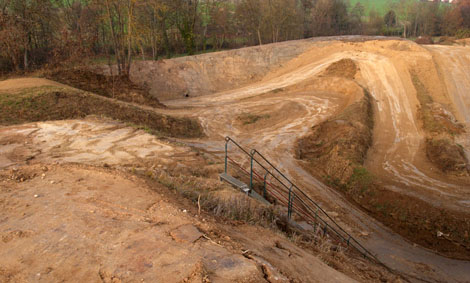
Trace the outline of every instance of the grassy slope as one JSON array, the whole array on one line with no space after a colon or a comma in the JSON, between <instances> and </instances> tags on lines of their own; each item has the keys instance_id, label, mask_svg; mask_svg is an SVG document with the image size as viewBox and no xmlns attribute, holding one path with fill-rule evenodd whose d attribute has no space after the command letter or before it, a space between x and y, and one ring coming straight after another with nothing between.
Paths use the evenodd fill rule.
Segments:
<instances>
[{"instance_id":1,"label":"grassy slope","mask_svg":"<svg viewBox=\"0 0 470 283\"><path fill-rule=\"evenodd\" d=\"M189 118L178 118L160 114L154 111L141 108L137 106L104 97L76 89L48 86L44 87L29 88L11 92L0 92L0 126L19 124L30 122L53 120L75 119L84 117L88 115L95 115L108 117L138 126L158 135L176 137L200 137L204 135L201 127L197 121Z\"/></svg>"}]
</instances>

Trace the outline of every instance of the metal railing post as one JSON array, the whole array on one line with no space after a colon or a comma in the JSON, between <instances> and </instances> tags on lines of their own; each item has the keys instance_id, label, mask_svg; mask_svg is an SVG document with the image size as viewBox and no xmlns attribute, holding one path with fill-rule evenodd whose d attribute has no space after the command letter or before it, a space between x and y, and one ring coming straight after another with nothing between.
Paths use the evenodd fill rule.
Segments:
<instances>
[{"instance_id":1,"label":"metal railing post","mask_svg":"<svg viewBox=\"0 0 470 283\"><path fill-rule=\"evenodd\" d=\"M278 196L272 196L280 201L282 196L282 203L285 204L285 189L288 189L288 201L287 205L288 211L288 218L291 219L294 208L294 200L297 193L298 202L300 206L299 211L299 215L306 213L308 218L314 214L314 232L323 232L323 236L331 235L337 237L339 241L342 241L362 254L364 258L368 258L383 265L377 257L371 253L347 232L314 201L304 192L294 184L281 172L277 168L255 149L253 149L249 152L242 147L234 140L227 136L225 139L225 173L228 173L228 161L234 161L228 157L228 144L231 142L246 155L250 156L250 190L252 190L254 185L253 180L254 174L257 176L255 180L261 181L261 177L254 171L254 161L267 172L263 180L263 197L267 198L267 179L269 175L283 186ZM255 157L256 154L270 166L267 166L259 162ZM322 218L323 215L332 222L334 226L330 225ZM277 176L270 173L269 167L274 171L280 175L279 179ZM246 170L235 162L243 171L248 174ZM301 210L307 208L307 212ZM317 213L322 212L322 216ZM345 236L339 232L344 232ZM296 190L294 193L294 187Z\"/></svg>"},{"instance_id":2,"label":"metal railing post","mask_svg":"<svg viewBox=\"0 0 470 283\"><path fill-rule=\"evenodd\" d=\"M263 197L266 199L267 196L266 183L267 176L270 174L269 171L265 174L264 178L263 191Z\"/></svg>"},{"instance_id":3,"label":"metal railing post","mask_svg":"<svg viewBox=\"0 0 470 283\"><path fill-rule=\"evenodd\" d=\"M250 157L250 192L253 188L253 158L254 160L253 152L251 152Z\"/></svg>"},{"instance_id":4,"label":"metal railing post","mask_svg":"<svg viewBox=\"0 0 470 283\"><path fill-rule=\"evenodd\" d=\"M230 140L226 139L225 146L225 170L224 170L227 175L228 166L228 162L227 164L228 158L228 143L229 141Z\"/></svg>"},{"instance_id":5,"label":"metal railing post","mask_svg":"<svg viewBox=\"0 0 470 283\"><path fill-rule=\"evenodd\" d=\"M293 186L292 183L289 189L288 204L288 219L291 219L292 209L292 205L293 197L292 190Z\"/></svg>"}]
</instances>

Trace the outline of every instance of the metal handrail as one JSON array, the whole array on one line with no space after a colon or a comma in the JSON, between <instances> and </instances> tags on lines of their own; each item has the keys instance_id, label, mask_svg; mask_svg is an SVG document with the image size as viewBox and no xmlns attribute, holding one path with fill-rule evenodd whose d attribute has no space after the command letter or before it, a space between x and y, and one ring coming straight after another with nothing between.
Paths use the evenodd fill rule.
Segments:
<instances>
[{"instance_id":1,"label":"metal handrail","mask_svg":"<svg viewBox=\"0 0 470 283\"><path fill-rule=\"evenodd\" d=\"M244 169L240 165L233 161L232 162L242 169L246 174L250 174L250 189L252 189L253 173L253 162L255 162L266 171L265 180L267 175L271 176L287 189L289 194L288 203L288 217L290 218L294 208L296 207L293 202L294 199L301 204L304 209L297 209L299 216L303 216L303 218L312 220L312 217L315 216L314 221L321 225L323 224L325 230L330 229L342 241L346 242L348 246L351 246L364 256L381 264L386 267L383 263L378 260L376 256L369 251L353 237L347 232L324 210L304 192L271 163L271 162L258 151L256 149L252 149L250 153L231 138L227 136L225 139L225 172L227 173L228 166L227 162L228 158L228 145L231 141L236 146L251 159L250 172ZM271 167L275 171L291 185L289 187L255 158L256 154ZM334 227L317 214L320 212L326 216L335 227ZM317 212L313 210L312 205L317 208ZM337 231L335 228L339 229L341 231ZM256 172L255 175L259 175Z\"/></svg>"}]
</instances>

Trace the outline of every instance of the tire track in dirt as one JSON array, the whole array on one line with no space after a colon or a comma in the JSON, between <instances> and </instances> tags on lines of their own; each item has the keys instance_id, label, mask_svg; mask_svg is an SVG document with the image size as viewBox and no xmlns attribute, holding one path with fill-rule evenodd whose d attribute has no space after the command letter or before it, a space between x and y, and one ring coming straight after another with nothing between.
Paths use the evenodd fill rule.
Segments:
<instances>
[{"instance_id":1,"label":"tire track in dirt","mask_svg":"<svg viewBox=\"0 0 470 283\"><path fill-rule=\"evenodd\" d=\"M270 76L258 83L238 89L186 100L167 101L169 107L191 107L192 115L199 117L209 138L208 142L202 141L196 142L202 147L215 152L223 148L221 141L224 135L230 135L247 148L257 148L304 188L308 188L312 196L321 198L328 206L344 207L350 214L347 218L356 224L351 226L357 235L359 229L373 232L366 242L366 246L378 253L380 258L391 266L408 274L417 274L430 281L451 280L460 281L465 280L470 263L444 258L419 247L414 246L351 206L337 193L328 188L304 171L299 165L292 152L296 139L307 133L310 126L314 125L333 115L341 107L339 102L327 97L316 97L310 93L307 99L300 94L286 92L280 97L274 92L309 80L317 76L332 63L348 58L357 62L360 67L359 83L369 90L376 103L374 143L369 157L368 168L386 180L394 180L389 189L420 196L429 201L426 196L409 188L417 188L462 201L462 193L459 186L428 175L419 168L424 164L417 162L417 155L424 140L424 136L417 124L416 111L418 103L407 67L408 55L413 56L411 61L430 60L430 54L420 47L412 46L411 54L403 55L400 59L395 54L387 55L387 51L372 51L359 45L344 51L331 50L322 59L311 62L305 54L300 56L304 61L300 67L283 72L279 70L280 76ZM235 128L233 122L244 109L249 108L253 111L257 107L279 104L288 101L298 103L308 112L301 117L287 118L287 124L260 129L254 134ZM422 272L423 265L429 267L430 272ZM455 203L463 209L464 203Z\"/></svg>"},{"instance_id":2,"label":"tire track in dirt","mask_svg":"<svg viewBox=\"0 0 470 283\"><path fill-rule=\"evenodd\" d=\"M466 124L466 134L457 139L457 142L463 145L468 159L470 160L470 78L470 47L450 46L425 46L433 55L438 64L441 69L441 74L444 79L450 97L456 109L456 116Z\"/></svg>"}]
</instances>

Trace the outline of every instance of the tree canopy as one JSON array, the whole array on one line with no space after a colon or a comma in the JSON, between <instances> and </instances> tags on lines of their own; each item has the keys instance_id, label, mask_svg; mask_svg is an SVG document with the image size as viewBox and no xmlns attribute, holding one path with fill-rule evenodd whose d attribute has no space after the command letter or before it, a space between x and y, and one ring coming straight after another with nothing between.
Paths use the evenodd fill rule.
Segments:
<instances>
[{"instance_id":1,"label":"tree canopy","mask_svg":"<svg viewBox=\"0 0 470 283\"><path fill-rule=\"evenodd\" d=\"M198 52L270 43L314 36L347 35L345 34L419 36L423 35L436 36L442 35L461 36L470 36L470 0L459 0L453 5L427 1L405 0L392 1L383 16L373 9L367 12L366 8L360 1L352 5L344 0L127 0L0 0L0 72L15 71L19 72L32 70L41 67L72 63L84 63L95 58L106 58L116 64L121 75L128 75L132 59L155 60L163 56L170 57L176 54L194 54Z\"/></svg>"}]
</instances>

